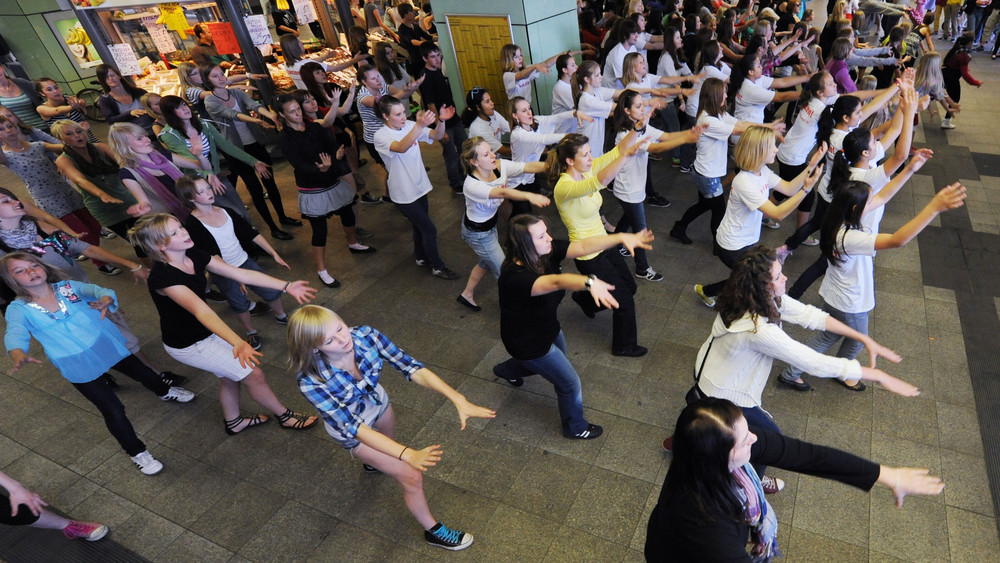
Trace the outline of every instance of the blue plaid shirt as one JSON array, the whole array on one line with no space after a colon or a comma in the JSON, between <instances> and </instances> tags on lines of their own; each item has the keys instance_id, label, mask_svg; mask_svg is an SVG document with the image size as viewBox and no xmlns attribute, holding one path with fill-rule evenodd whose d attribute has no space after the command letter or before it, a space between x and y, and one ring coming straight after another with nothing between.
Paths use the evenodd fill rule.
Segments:
<instances>
[{"instance_id":1,"label":"blue plaid shirt","mask_svg":"<svg viewBox=\"0 0 1000 563\"><path fill-rule=\"evenodd\" d=\"M325 422L335 428L346 432L353 437L362 423L359 411L362 407L362 399L368 397L378 403L376 389L383 365L383 360L387 361L408 380L418 370L424 367L422 363L411 357L395 345L382 333L368 325L351 328L356 363L362 378L359 382L348 372L332 366L321 353L317 352L318 373L300 373L297 377L300 391L317 410Z\"/></svg>"}]
</instances>

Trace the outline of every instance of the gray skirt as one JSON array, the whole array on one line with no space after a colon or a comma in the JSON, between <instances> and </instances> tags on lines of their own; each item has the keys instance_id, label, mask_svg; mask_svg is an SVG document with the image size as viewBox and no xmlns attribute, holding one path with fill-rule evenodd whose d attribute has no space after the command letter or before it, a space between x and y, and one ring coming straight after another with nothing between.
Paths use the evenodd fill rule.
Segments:
<instances>
[{"instance_id":1,"label":"gray skirt","mask_svg":"<svg viewBox=\"0 0 1000 563\"><path fill-rule=\"evenodd\" d=\"M355 190L349 185L340 180L330 188L304 190L300 188L298 195L298 205L300 213L305 216L323 217L343 207L352 203L355 197Z\"/></svg>"}]
</instances>

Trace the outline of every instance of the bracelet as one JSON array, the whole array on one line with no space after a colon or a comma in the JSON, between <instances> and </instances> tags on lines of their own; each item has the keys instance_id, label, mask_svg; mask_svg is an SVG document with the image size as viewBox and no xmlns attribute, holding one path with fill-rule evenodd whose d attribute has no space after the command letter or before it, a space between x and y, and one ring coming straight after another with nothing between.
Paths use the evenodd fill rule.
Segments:
<instances>
[{"instance_id":1,"label":"bracelet","mask_svg":"<svg viewBox=\"0 0 1000 563\"><path fill-rule=\"evenodd\" d=\"M404 448L399 455L398 458L401 462L403 453L405 453L406 450L409 449L408 446L404 446Z\"/></svg>"},{"instance_id":2,"label":"bracelet","mask_svg":"<svg viewBox=\"0 0 1000 563\"><path fill-rule=\"evenodd\" d=\"M291 282L287 280L282 290L282 294L287 293L287 289Z\"/></svg>"},{"instance_id":3,"label":"bracelet","mask_svg":"<svg viewBox=\"0 0 1000 563\"><path fill-rule=\"evenodd\" d=\"M142 264L140 264L134 269L129 269L130 273L134 273L139 271L140 270L144 267Z\"/></svg>"}]
</instances>

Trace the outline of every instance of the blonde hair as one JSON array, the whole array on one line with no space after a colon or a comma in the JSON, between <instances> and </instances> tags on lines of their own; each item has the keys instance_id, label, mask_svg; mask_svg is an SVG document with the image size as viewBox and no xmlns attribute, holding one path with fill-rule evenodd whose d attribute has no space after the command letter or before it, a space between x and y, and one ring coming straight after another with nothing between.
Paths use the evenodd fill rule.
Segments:
<instances>
[{"instance_id":1,"label":"blonde hair","mask_svg":"<svg viewBox=\"0 0 1000 563\"><path fill-rule=\"evenodd\" d=\"M634 13L643 13L636 10L636 5L642 2L645 9L645 4L642 0L629 0L626 11L626 17L630 16Z\"/></svg>"},{"instance_id":2,"label":"blonde hair","mask_svg":"<svg viewBox=\"0 0 1000 563\"><path fill-rule=\"evenodd\" d=\"M775 132L770 128L758 125L751 125L743 132L734 150L733 157L736 164L741 171L756 172L763 167L768 154L775 141Z\"/></svg>"},{"instance_id":3,"label":"blonde hair","mask_svg":"<svg viewBox=\"0 0 1000 563\"><path fill-rule=\"evenodd\" d=\"M830 15L827 25L832 25L845 22L850 23L851 20L847 17L847 0L838 0L834 6L833 10Z\"/></svg>"},{"instance_id":4,"label":"blonde hair","mask_svg":"<svg viewBox=\"0 0 1000 563\"><path fill-rule=\"evenodd\" d=\"M151 102L150 101L153 97L162 98L160 94L148 92L140 97L140 102L150 115L156 118L162 119L163 116L158 112L154 111L151 106ZM186 95L184 97L186 100Z\"/></svg>"},{"instance_id":5,"label":"blonde hair","mask_svg":"<svg viewBox=\"0 0 1000 563\"><path fill-rule=\"evenodd\" d=\"M642 60L642 54L635 52L626 53L623 63L621 81L626 87L631 84L639 81L639 79L634 72L633 67L637 60Z\"/></svg>"},{"instance_id":6,"label":"blonde hair","mask_svg":"<svg viewBox=\"0 0 1000 563\"><path fill-rule=\"evenodd\" d=\"M316 348L322 343L325 336L325 329L327 325L340 317L333 311L327 308L315 305L304 305L289 316L287 331L287 342L289 354L289 366L295 373L313 373L317 370L316 353Z\"/></svg>"},{"instance_id":7,"label":"blonde hair","mask_svg":"<svg viewBox=\"0 0 1000 563\"><path fill-rule=\"evenodd\" d=\"M500 54L501 67L504 72L516 72L524 67L518 67L514 61L514 57L518 51L522 50L517 44L505 44L501 49Z\"/></svg>"},{"instance_id":8,"label":"blonde hair","mask_svg":"<svg viewBox=\"0 0 1000 563\"><path fill-rule=\"evenodd\" d=\"M488 142L483 137L479 136L475 136L467 139L463 144L461 148L461 161L467 175L472 175L474 168L471 164L470 161L477 158L477 149L480 144Z\"/></svg>"},{"instance_id":9,"label":"blonde hair","mask_svg":"<svg viewBox=\"0 0 1000 563\"><path fill-rule=\"evenodd\" d=\"M167 213L151 213L141 217L128 232L129 241L133 246L141 248L153 259L159 262L168 263L168 258L159 246L168 242L170 237L167 231L167 223L172 220L182 224L175 216Z\"/></svg>"},{"instance_id":10,"label":"blonde hair","mask_svg":"<svg viewBox=\"0 0 1000 563\"><path fill-rule=\"evenodd\" d=\"M180 92L186 100L186 91L190 88L198 88L204 90L203 85L194 84L188 79L193 70L195 75L201 76L197 65L191 62L183 62L178 64L177 69L177 74L180 87Z\"/></svg>"},{"instance_id":11,"label":"blonde hair","mask_svg":"<svg viewBox=\"0 0 1000 563\"><path fill-rule=\"evenodd\" d=\"M932 94L934 90L940 90L943 84L943 77L941 69L942 65L942 58L939 52L934 51L930 51L923 54L918 60L915 71L914 84L915 88L925 94ZM929 91L925 87L931 88Z\"/></svg>"},{"instance_id":12,"label":"blonde hair","mask_svg":"<svg viewBox=\"0 0 1000 563\"><path fill-rule=\"evenodd\" d=\"M0 277L15 294L20 298L29 302L31 301L31 294L9 273L9 263L13 260L20 260L32 263L41 266L46 273L46 281L51 284L64 279L70 279L69 275L61 269L43 262L39 256L23 252L12 252L0 258Z\"/></svg>"},{"instance_id":13,"label":"blonde hair","mask_svg":"<svg viewBox=\"0 0 1000 563\"><path fill-rule=\"evenodd\" d=\"M129 137L141 138L146 135L146 131L140 127L132 123L126 122L119 122L112 125L109 130L108 137L109 144L119 165L123 167L133 167L138 166L141 161L140 156L133 151L129 142Z\"/></svg>"},{"instance_id":14,"label":"blonde hair","mask_svg":"<svg viewBox=\"0 0 1000 563\"><path fill-rule=\"evenodd\" d=\"M82 126L78 123L69 119L61 119L54 122L50 127L50 133L55 137L61 139L63 133L71 129L75 129L84 130Z\"/></svg>"}]
</instances>

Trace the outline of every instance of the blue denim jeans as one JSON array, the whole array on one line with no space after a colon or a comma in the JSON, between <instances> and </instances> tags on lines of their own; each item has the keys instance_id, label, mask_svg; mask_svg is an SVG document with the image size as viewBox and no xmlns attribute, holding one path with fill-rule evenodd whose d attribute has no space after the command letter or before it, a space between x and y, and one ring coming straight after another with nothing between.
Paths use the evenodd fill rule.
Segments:
<instances>
[{"instance_id":1,"label":"blue denim jeans","mask_svg":"<svg viewBox=\"0 0 1000 563\"><path fill-rule=\"evenodd\" d=\"M837 358L855 359L864 346L861 342L827 331L820 331L807 343L808 347L820 353L825 353L839 341L843 340L836 354ZM869 311L860 313L846 313L836 309L825 303L822 309L832 317L840 321L849 327L863 334L868 334ZM794 380L800 377L803 371L788 365L779 376L789 380Z\"/></svg>"},{"instance_id":2,"label":"blue denim jeans","mask_svg":"<svg viewBox=\"0 0 1000 563\"><path fill-rule=\"evenodd\" d=\"M635 203L629 203L619 200L619 202L623 210L623 214L616 226L616 232L626 232L637 233L646 228L646 222L643 202ZM645 250L637 247L634 251L635 271L645 273L649 266Z\"/></svg>"},{"instance_id":3,"label":"blue denim jeans","mask_svg":"<svg viewBox=\"0 0 1000 563\"><path fill-rule=\"evenodd\" d=\"M463 222L461 228L462 239L472 248L479 258L478 266L491 272L497 279L500 274L500 268L504 260L505 255L498 241L497 230L495 226L488 231L475 231L468 228Z\"/></svg>"},{"instance_id":4,"label":"blue denim jeans","mask_svg":"<svg viewBox=\"0 0 1000 563\"><path fill-rule=\"evenodd\" d=\"M539 374L555 386L563 434L568 437L588 429L588 424L584 417L582 398L582 389L578 374L567 358L565 335L560 331L555 341L545 355L533 360L520 360L512 358L494 367L497 371L511 378Z\"/></svg>"},{"instance_id":5,"label":"blue denim jeans","mask_svg":"<svg viewBox=\"0 0 1000 563\"><path fill-rule=\"evenodd\" d=\"M243 293L240 288L240 282L218 275L214 275L212 280L226 299L232 311L236 313L243 313L249 311L251 302L248 296ZM280 299L282 292L278 290L247 285L247 287L268 303ZM263 270L254 259L249 257L239 268L263 273Z\"/></svg>"}]
</instances>

